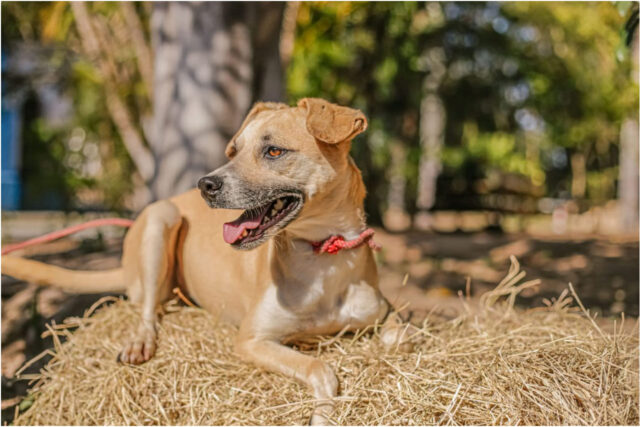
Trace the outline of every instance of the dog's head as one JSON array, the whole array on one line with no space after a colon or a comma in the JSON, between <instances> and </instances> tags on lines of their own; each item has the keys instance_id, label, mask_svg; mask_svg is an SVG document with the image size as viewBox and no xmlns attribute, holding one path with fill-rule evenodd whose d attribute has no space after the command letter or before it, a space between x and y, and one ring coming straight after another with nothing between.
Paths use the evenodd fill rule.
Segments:
<instances>
[{"instance_id":1,"label":"dog's head","mask_svg":"<svg viewBox=\"0 0 640 427\"><path fill-rule=\"evenodd\" d=\"M320 99L306 98L299 101L296 107L275 103L257 103L250 111L237 133L228 144L226 151L229 162L199 180L198 186L205 201L211 208L240 209L245 211L234 221L223 224L223 239L237 249L251 249L258 246L282 230L299 217L304 206L312 204L315 197L328 190L333 182L338 180L349 164L348 153L351 139L366 129L367 123L365 116L358 110L336 105Z\"/></svg>"}]
</instances>

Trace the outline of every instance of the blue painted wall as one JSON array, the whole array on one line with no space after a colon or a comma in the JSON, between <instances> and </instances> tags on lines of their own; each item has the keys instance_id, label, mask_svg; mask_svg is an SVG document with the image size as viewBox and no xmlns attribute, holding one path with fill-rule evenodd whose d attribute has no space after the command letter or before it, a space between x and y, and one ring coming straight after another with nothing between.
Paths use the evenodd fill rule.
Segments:
<instances>
[{"instance_id":1,"label":"blue painted wall","mask_svg":"<svg viewBox=\"0 0 640 427\"><path fill-rule=\"evenodd\" d=\"M1 201L0 208L3 210L16 210L20 208L22 187L20 173L21 146L20 137L20 126L21 122L19 105L6 97L5 83L3 80L2 85L1 116L1 176L0 180L1 186ZM2 52L1 64L3 73L6 65L6 53Z\"/></svg>"}]
</instances>

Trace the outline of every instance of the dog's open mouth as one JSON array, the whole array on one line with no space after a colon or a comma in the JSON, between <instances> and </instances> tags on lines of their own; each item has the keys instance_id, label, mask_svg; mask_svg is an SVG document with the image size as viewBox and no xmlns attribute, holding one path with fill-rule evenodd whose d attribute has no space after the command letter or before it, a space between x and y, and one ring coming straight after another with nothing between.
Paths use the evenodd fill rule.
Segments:
<instances>
[{"instance_id":1,"label":"dog's open mouth","mask_svg":"<svg viewBox=\"0 0 640 427\"><path fill-rule=\"evenodd\" d=\"M281 229L294 219L300 209L302 200L300 196L296 195L286 195L271 201L261 206L254 208L245 210L240 217L231 222L224 223L223 228L223 237L225 242L237 246L243 246L249 243L257 241L264 237L267 231L274 228Z\"/></svg>"}]
</instances>

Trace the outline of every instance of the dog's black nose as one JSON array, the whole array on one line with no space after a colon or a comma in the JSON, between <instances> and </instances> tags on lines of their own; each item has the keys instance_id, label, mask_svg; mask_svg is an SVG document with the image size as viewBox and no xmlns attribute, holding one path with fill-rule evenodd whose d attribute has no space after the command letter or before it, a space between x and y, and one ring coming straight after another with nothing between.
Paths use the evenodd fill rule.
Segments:
<instances>
[{"instance_id":1,"label":"dog's black nose","mask_svg":"<svg viewBox=\"0 0 640 427\"><path fill-rule=\"evenodd\" d=\"M198 187L201 191L203 195L205 195L210 198L215 197L217 192L221 189L223 185L223 179L217 176L205 176L198 181Z\"/></svg>"}]
</instances>

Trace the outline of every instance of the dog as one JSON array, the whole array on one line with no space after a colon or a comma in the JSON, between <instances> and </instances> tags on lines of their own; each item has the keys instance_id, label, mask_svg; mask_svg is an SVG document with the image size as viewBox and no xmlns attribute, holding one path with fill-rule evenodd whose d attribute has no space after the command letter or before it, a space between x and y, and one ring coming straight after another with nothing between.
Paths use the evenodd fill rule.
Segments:
<instances>
[{"instance_id":1,"label":"dog","mask_svg":"<svg viewBox=\"0 0 640 427\"><path fill-rule=\"evenodd\" d=\"M141 322L131 341L125 344L118 360L137 365L149 360L156 350L156 327L159 305L171 298L176 283L201 307L238 326L235 351L243 359L269 370L284 373L307 385L317 401L310 420L311 424L326 424L333 407L332 398L337 396L338 380L330 367L321 360L294 350L285 344L309 336L361 329L384 320L391 307L379 290L376 264L371 247L365 244L335 253L323 252L318 248L332 236L349 241L356 241L366 227L363 205L365 189L360 172L349 155L352 139L367 128L367 119L361 111L314 98L304 98L294 107L279 103L256 103L225 149L229 162L200 179L197 187L183 194L148 205L133 223L124 240L121 268L105 271L73 271L17 257L2 256L2 273L32 282L78 292L126 291L131 301L141 306Z\"/></svg>"}]
</instances>

